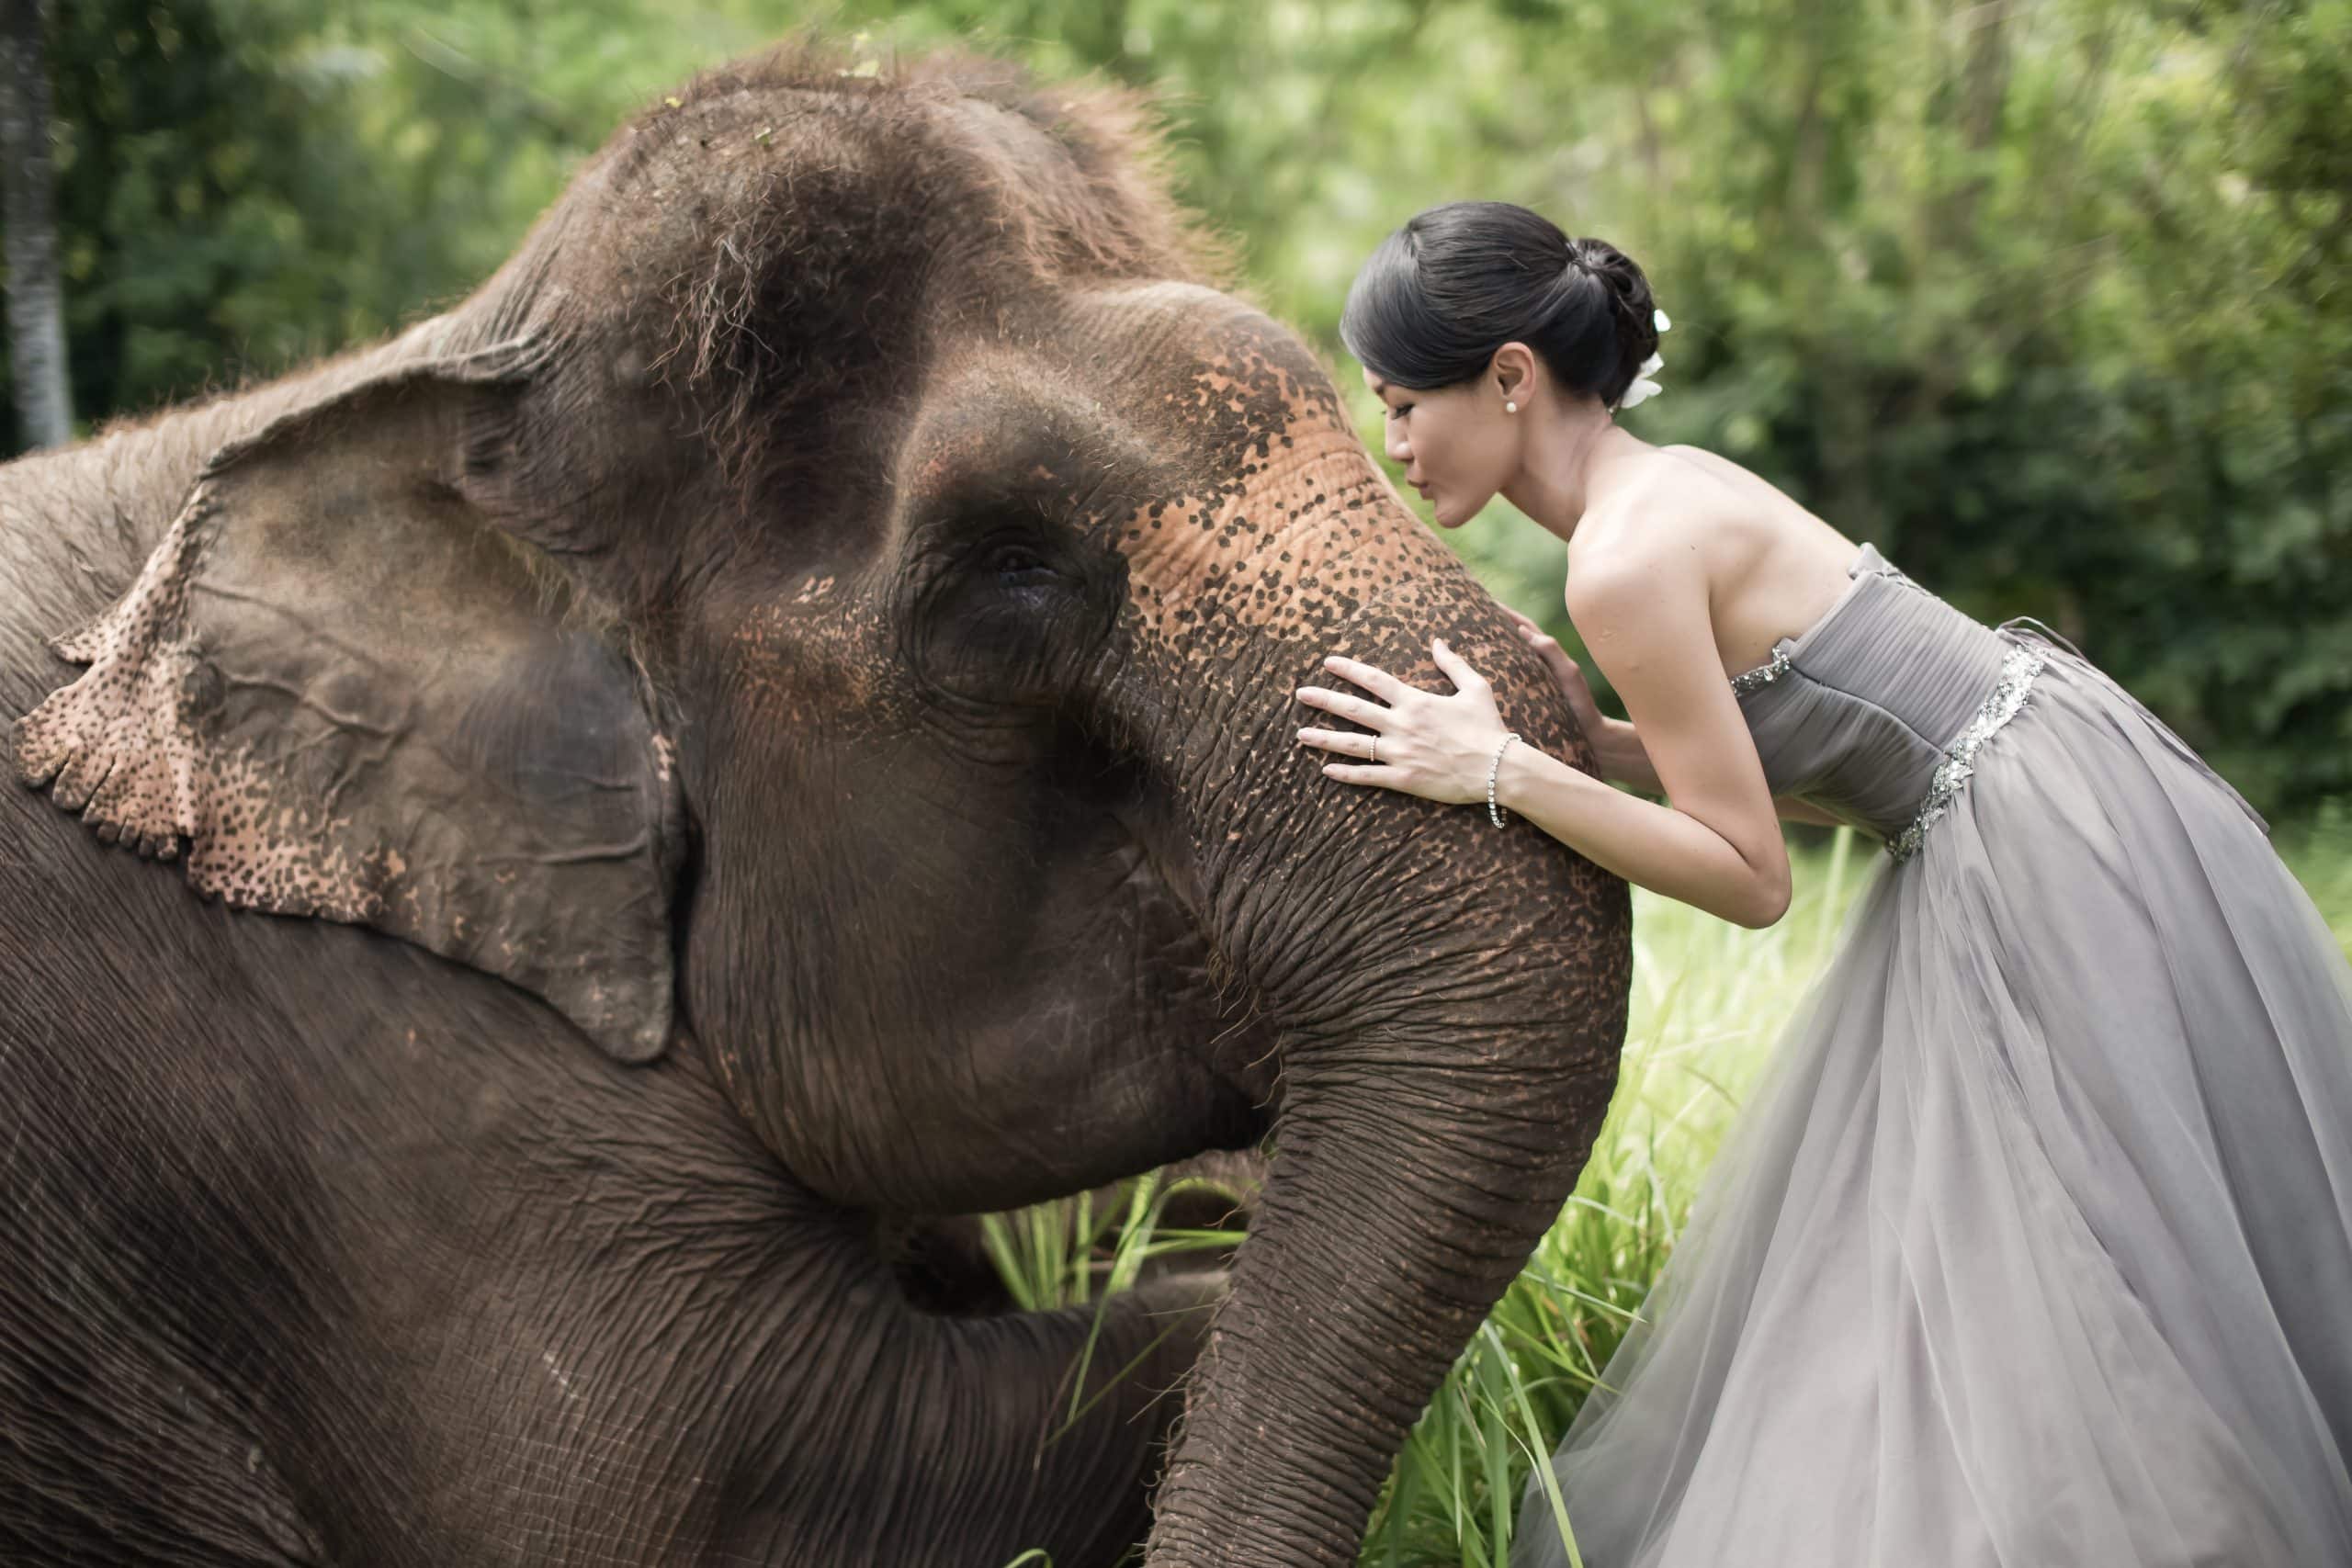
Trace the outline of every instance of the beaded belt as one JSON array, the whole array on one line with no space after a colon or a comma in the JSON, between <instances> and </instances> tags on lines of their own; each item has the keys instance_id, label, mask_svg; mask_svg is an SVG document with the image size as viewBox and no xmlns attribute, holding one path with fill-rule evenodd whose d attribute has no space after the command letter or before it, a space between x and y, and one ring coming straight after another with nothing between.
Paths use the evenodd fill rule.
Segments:
<instances>
[{"instance_id":1,"label":"beaded belt","mask_svg":"<svg viewBox=\"0 0 2352 1568\"><path fill-rule=\"evenodd\" d=\"M2006 655L1996 684L1979 708L1946 748L1931 776L1929 788L1917 815L1907 826L1886 842L1887 851L1897 863L1906 860L1917 852L1930 825L1950 807L1960 788L1973 772L1973 757L1981 746L2017 714L2034 681L2047 664L2044 654L2033 649L2018 645Z\"/></svg>"}]
</instances>

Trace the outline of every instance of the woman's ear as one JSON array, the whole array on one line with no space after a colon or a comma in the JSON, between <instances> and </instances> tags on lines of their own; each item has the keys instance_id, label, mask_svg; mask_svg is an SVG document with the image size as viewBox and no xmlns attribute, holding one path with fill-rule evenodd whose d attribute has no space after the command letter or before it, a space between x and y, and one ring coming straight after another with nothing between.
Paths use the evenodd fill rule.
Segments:
<instances>
[{"instance_id":1,"label":"woman's ear","mask_svg":"<svg viewBox=\"0 0 2352 1568\"><path fill-rule=\"evenodd\" d=\"M215 454L129 593L96 621L53 646L88 669L17 724L18 770L109 841L184 863L190 886L242 908L366 924L507 979L548 999L614 1056L639 1062L661 1054L672 1020L671 898L682 838L670 749L655 722L651 686L620 631L554 558L496 527L466 497L468 454L512 425L531 361L521 344L383 376L284 417Z\"/></svg>"},{"instance_id":2,"label":"woman's ear","mask_svg":"<svg viewBox=\"0 0 2352 1568\"><path fill-rule=\"evenodd\" d=\"M1535 362L1532 351L1525 344L1515 340L1499 346L1491 357L1487 381L1493 396L1504 402L1514 402L1519 406L1510 412L1523 412L1531 407L1535 388Z\"/></svg>"}]
</instances>

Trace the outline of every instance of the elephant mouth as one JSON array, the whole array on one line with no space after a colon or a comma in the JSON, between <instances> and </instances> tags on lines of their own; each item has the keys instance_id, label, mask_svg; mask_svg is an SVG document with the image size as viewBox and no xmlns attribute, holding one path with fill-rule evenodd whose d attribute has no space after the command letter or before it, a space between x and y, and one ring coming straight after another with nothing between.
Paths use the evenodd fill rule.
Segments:
<instances>
[{"instance_id":1,"label":"elephant mouth","mask_svg":"<svg viewBox=\"0 0 2352 1568\"><path fill-rule=\"evenodd\" d=\"M1064 750L1046 816L1023 824L1016 897L940 916L930 980L914 1004L929 1022L932 1084L959 1102L937 1126L958 1125L957 1175L924 1184L963 1197L965 1208L995 1210L1077 1194L1212 1150L1247 1149L1262 1140L1278 1109L1279 1031L1246 990L1212 936L1196 878L1170 832L1170 815L1142 767ZM994 1151L981 1169L969 1165L972 1151Z\"/></svg>"}]
</instances>

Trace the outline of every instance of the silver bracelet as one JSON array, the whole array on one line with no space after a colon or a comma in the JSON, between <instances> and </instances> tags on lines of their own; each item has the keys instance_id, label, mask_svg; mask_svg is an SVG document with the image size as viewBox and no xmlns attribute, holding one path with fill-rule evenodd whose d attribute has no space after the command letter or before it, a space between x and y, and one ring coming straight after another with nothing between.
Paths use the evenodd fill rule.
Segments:
<instances>
[{"instance_id":1,"label":"silver bracelet","mask_svg":"<svg viewBox=\"0 0 2352 1568\"><path fill-rule=\"evenodd\" d=\"M1502 758L1510 744L1521 739L1518 732L1508 732L1505 739L1498 748L1490 766L1487 787L1487 799L1490 820L1498 827L1504 826L1504 818L1496 801L1496 780Z\"/></svg>"}]
</instances>

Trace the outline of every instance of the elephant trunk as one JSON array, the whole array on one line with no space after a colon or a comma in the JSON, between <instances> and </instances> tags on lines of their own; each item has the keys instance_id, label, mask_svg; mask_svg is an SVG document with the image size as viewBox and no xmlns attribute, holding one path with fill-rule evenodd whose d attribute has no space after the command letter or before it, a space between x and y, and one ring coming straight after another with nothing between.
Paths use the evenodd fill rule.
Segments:
<instances>
[{"instance_id":1,"label":"elephant trunk","mask_svg":"<svg viewBox=\"0 0 2352 1568\"><path fill-rule=\"evenodd\" d=\"M1491 827L1484 807L1445 807L1382 791L1343 789L1298 759L1313 781L1287 827L1259 840L1221 876L1226 931L1250 931L1259 1000L1282 1031L1281 1105L1268 1183L1192 1385L1182 1436L1159 1496L1150 1565L1351 1562L1372 1504L1413 1421L1566 1201L1607 1106L1623 1029L1630 959L1627 889L1525 822ZM1558 757L1585 754L1555 694L1489 604L1459 604L1444 629L1494 682L1506 722ZM1285 712L1252 748L1281 758L1296 718ZM1429 684L1408 656L1385 666Z\"/></svg>"},{"instance_id":2,"label":"elephant trunk","mask_svg":"<svg viewBox=\"0 0 2352 1568\"><path fill-rule=\"evenodd\" d=\"M1435 1043L1397 1036L1297 1077L1276 1166L1193 1391L1178 1454L1161 1491L1150 1563L1340 1563L1352 1562L1369 1509L1406 1434L1451 1362L1517 1272L1571 1188L1581 1150L1560 1110L1563 1097L1526 1083L1496 1095L1470 1065L1430 1065Z\"/></svg>"}]
</instances>

